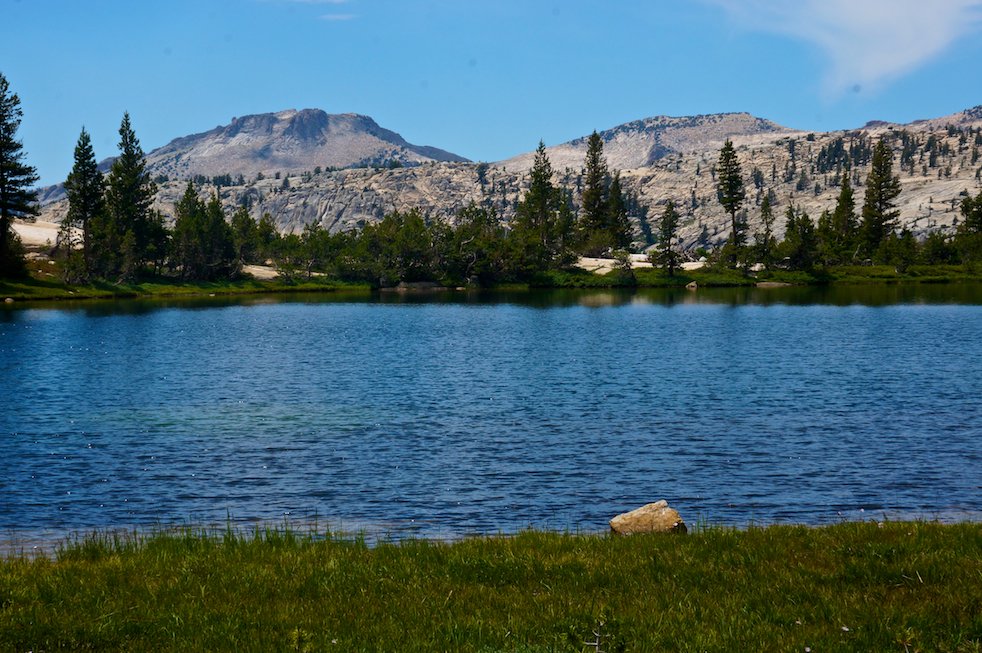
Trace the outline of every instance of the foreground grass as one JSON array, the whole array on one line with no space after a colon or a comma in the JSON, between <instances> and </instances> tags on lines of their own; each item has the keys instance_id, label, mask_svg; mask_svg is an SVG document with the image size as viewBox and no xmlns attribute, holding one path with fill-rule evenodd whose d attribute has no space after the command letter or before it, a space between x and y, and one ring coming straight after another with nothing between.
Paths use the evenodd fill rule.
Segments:
<instances>
[{"instance_id":1,"label":"foreground grass","mask_svg":"<svg viewBox=\"0 0 982 653\"><path fill-rule=\"evenodd\" d=\"M710 528L688 536L595 537L531 532L508 538L470 539L450 545L415 541L375 546L276 531L220 538L189 532L118 541L96 537L64 548L54 559L0 561L0 650L253 651L581 651L601 624L603 651L982 651L982 528L977 524L892 523L848 523L816 529L784 526L740 531Z\"/></svg>"}]
</instances>

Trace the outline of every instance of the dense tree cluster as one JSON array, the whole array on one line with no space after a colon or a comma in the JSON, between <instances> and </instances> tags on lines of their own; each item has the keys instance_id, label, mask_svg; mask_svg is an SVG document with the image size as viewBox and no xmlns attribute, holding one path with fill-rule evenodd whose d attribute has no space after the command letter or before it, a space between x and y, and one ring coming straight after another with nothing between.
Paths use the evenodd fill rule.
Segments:
<instances>
[{"instance_id":1,"label":"dense tree cluster","mask_svg":"<svg viewBox=\"0 0 982 653\"><path fill-rule=\"evenodd\" d=\"M316 272L326 272L338 278L384 285L405 281L488 284L505 281L526 281L546 271L570 265L582 253L604 254L630 244L633 235L627 215L628 197L622 192L618 173L608 172L599 135L593 134L584 172L586 201L577 217L570 190L554 183L554 174L543 143L537 149L527 191L517 205L516 217L509 226L500 221L492 205L470 205L459 212L453 224L431 220L419 211L393 212L356 233L328 233L318 224L308 225L301 233L280 235L268 213L256 222L243 206L227 217L217 194L206 201L200 197L200 184L210 182L219 187L231 180L230 175L189 181L181 200L175 205L173 229L165 228L162 216L150 208L156 188L146 171L145 159L127 114L120 127L120 153L106 179L99 173L88 133L83 128L75 152L75 165L65 184L70 207L62 229L68 281L81 281L96 278L127 280L144 273L167 274L186 280L212 280L235 277L244 264L273 262L285 276L309 276Z\"/></svg>"}]
</instances>

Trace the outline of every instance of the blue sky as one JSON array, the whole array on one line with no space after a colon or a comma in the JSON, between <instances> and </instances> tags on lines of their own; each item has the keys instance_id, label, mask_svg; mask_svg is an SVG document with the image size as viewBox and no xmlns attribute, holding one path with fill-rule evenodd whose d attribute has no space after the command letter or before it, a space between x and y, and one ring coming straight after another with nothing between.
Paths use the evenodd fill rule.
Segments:
<instances>
[{"instance_id":1,"label":"blue sky","mask_svg":"<svg viewBox=\"0 0 982 653\"><path fill-rule=\"evenodd\" d=\"M225 124L233 117L298 107L367 114L413 143L444 148L472 159L494 161L533 149L541 138L550 145L646 116L746 111L801 130L828 130L857 127L874 118L901 122L943 115L982 103L982 0L169 0L0 0L0 70L21 98L25 116L19 135L44 184L62 181L71 167L73 149L82 125L90 131L98 158L114 155L122 112L129 110L137 134L147 152L177 137Z\"/></svg>"}]
</instances>

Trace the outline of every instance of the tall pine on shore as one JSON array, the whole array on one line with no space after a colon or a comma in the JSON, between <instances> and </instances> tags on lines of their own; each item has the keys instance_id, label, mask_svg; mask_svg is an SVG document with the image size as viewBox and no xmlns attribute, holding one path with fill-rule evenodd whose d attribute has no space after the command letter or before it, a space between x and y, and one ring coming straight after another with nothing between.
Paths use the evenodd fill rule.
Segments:
<instances>
[{"instance_id":1,"label":"tall pine on shore","mask_svg":"<svg viewBox=\"0 0 982 653\"><path fill-rule=\"evenodd\" d=\"M21 144L15 137L21 122L22 112L18 95L10 92L7 79L0 72L0 277L20 276L26 273L19 240L13 230L12 223L15 218L32 218L38 214L37 195L34 185L39 178L34 167L24 163L25 154Z\"/></svg>"},{"instance_id":2,"label":"tall pine on shore","mask_svg":"<svg viewBox=\"0 0 982 653\"><path fill-rule=\"evenodd\" d=\"M561 196L552 182L553 171L545 149L544 142L540 141L530 173L530 187L518 205L514 227L514 236L520 260L520 266L530 271L540 271L547 268L555 252L558 240L557 227L557 216Z\"/></svg>"},{"instance_id":3,"label":"tall pine on shore","mask_svg":"<svg viewBox=\"0 0 982 653\"><path fill-rule=\"evenodd\" d=\"M581 202L581 212L579 222L579 228L584 254L595 256L614 245L606 227L608 215L608 205L607 182L609 174L606 160L603 154L603 140L595 130L588 139Z\"/></svg>"},{"instance_id":4,"label":"tall pine on shore","mask_svg":"<svg viewBox=\"0 0 982 653\"><path fill-rule=\"evenodd\" d=\"M666 205L658 224L658 239L654 257L652 262L666 270L668 276L674 276L676 270L681 263L681 255L675 250L673 245L677 237L680 218L673 201L669 200Z\"/></svg>"},{"instance_id":5,"label":"tall pine on shore","mask_svg":"<svg viewBox=\"0 0 982 653\"><path fill-rule=\"evenodd\" d=\"M73 168L64 183L69 205L67 213L62 224L62 233L68 248L65 273L66 281L75 282L87 280L94 270L92 230L98 220L104 218L105 206L105 180L97 165L89 134L83 127L75 148ZM75 235L76 229L81 231L81 252L76 251Z\"/></svg>"},{"instance_id":6,"label":"tall pine on shore","mask_svg":"<svg viewBox=\"0 0 982 653\"><path fill-rule=\"evenodd\" d=\"M865 252L868 257L879 260L883 258L880 248L895 230L900 212L893 201L899 196L901 188L899 178L892 174L893 152L882 137L877 143L873 151L870 171L867 178L865 199L862 211L861 233Z\"/></svg>"},{"instance_id":7,"label":"tall pine on shore","mask_svg":"<svg viewBox=\"0 0 982 653\"><path fill-rule=\"evenodd\" d=\"M627 215L627 206L622 190L619 172L615 172L612 178L603 151L603 139L595 130L588 139L581 200L581 209L578 227L582 253L588 256L599 256L612 249L625 248L630 245L632 236L630 222Z\"/></svg>"},{"instance_id":8,"label":"tall pine on shore","mask_svg":"<svg viewBox=\"0 0 982 653\"><path fill-rule=\"evenodd\" d=\"M152 259L160 246L160 230L151 208L156 188L146 168L145 156L131 125L129 114L125 112L120 128L119 156L114 162L107 179L106 202L107 208L106 217L98 234L99 242L99 255L105 265L102 276L132 279L141 266Z\"/></svg>"},{"instance_id":9,"label":"tall pine on shore","mask_svg":"<svg viewBox=\"0 0 982 653\"><path fill-rule=\"evenodd\" d=\"M858 226L855 214L855 204L853 191L851 186L849 172L845 171L842 176L840 191L835 208L831 215L831 241L828 248L833 257L833 263L840 264L853 258L856 252Z\"/></svg>"},{"instance_id":10,"label":"tall pine on shore","mask_svg":"<svg viewBox=\"0 0 982 653\"><path fill-rule=\"evenodd\" d=\"M717 198L730 218L731 232L729 240L727 244L729 260L731 267L736 267L746 241L746 234L747 226L743 217L739 214L746 197L746 193L741 170L732 141L727 139L721 149L716 171L717 179Z\"/></svg>"}]
</instances>

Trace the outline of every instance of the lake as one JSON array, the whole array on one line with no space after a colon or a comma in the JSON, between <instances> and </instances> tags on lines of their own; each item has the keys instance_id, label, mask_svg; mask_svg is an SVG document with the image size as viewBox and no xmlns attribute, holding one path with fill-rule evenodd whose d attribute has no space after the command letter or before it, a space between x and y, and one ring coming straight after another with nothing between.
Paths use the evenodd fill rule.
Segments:
<instances>
[{"instance_id":1,"label":"lake","mask_svg":"<svg viewBox=\"0 0 982 653\"><path fill-rule=\"evenodd\" d=\"M664 497L690 522L736 525L782 522L820 524L843 519L980 519L982 511L982 287L973 285L626 292L451 293L432 295L320 295L174 301L23 305L0 309L0 470L0 537L24 538L96 529L182 524L316 523L394 537L451 537L534 528L603 531L612 515Z\"/></svg>"}]
</instances>

